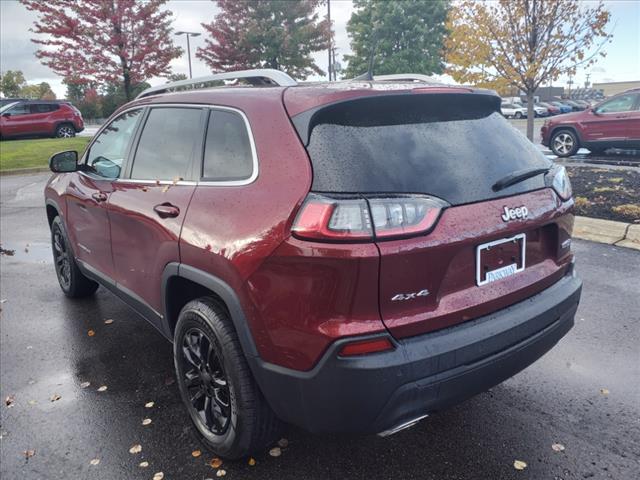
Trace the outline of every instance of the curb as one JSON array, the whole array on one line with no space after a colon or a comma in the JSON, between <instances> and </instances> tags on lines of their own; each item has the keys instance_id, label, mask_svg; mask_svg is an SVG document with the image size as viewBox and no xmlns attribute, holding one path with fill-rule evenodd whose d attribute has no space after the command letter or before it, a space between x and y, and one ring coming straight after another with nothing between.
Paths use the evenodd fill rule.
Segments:
<instances>
[{"instance_id":1,"label":"curb","mask_svg":"<svg viewBox=\"0 0 640 480\"><path fill-rule=\"evenodd\" d=\"M33 167L29 168L13 169L8 170L0 171L0 176L6 176L19 175L37 173L50 172L49 167Z\"/></svg>"},{"instance_id":2,"label":"curb","mask_svg":"<svg viewBox=\"0 0 640 480\"><path fill-rule=\"evenodd\" d=\"M640 224L636 224L578 216L576 216L574 225L573 236L575 238L640 250Z\"/></svg>"}]
</instances>

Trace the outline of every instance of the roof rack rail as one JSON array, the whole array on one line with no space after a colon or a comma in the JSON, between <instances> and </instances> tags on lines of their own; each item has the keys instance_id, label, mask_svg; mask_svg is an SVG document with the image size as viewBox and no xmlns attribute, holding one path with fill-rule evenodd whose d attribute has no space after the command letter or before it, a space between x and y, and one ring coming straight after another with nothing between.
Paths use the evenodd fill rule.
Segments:
<instances>
[{"instance_id":1,"label":"roof rack rail","mask_svg":"<svg viewBox=\"0 0 640 480\"><path fill-rule=\"evenodd\" d=\"M167 92L177 88L193 86L210 82L226 80L245 79L253 85L292 86L297 85L297 82L287 74L281 71L273 69L253 69L247 70L220 73L208 76L201 77L173 82L158 86L149 88L140 93L136 98L139 99L150 95Z\"/></svg>"},{"instance_id":2,"label":"roof rack rail","mask_svg":"<svg viewBox=\"0 0 640 480\"><path fill-rule=\"evenodd\" d=\"M424 74L406 73L402 73L400 74L376 75L372 78L377 81L404 81L408 80L415 81L420 81L433 84L439 84L443 83L438 81L433 77Z\"/></svg>"}]
</instances>

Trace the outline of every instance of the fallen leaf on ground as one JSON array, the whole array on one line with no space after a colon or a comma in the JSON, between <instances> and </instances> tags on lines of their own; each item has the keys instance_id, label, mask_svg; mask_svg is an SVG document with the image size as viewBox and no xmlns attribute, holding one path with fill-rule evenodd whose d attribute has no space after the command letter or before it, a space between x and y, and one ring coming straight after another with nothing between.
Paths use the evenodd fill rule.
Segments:
<instances>
[{"instance_id":1,"label":"fallen leaf on ground","mask_svg":"<svg viewBox=\"0 0 640 480\"><path fill-rule=\"evenodd\" d=\"M222 477L226 475L226 470L222 469L221 469L217 471L216 474L217 477Z\"/></svg>"},{"instance_id":2,"label":"fallen leaf on ground","mask_svg":"<svg viewBox=\"0 0 640 480\"><path fill-rule=\"evenodd\" d=\"M523 461L517 460L515 460L513 465L516 470L523 470L527 467L527 463Z\"/></svg>"},{"instance_id":3,"label":"fallen leaf on ground","mask_svg":"<svg viewBox=\"0 0 640 480\"><path fill-rule=\"evenodd\" d=\"M4 304L7 300L8 299L0 299L0 304Z\"/></svg>"},{"instance_id":4,"label":"fallen leaf on ground","mask_svg":"<svg viewBox=\"0 0 640 480\"><path fill-rule=\"evenodd\" d=\"M28 459L34 456L35 454L35 450L27 450L23 451L23 453L26 459Z\"/></svg>"},{"instance_id":5,"label":"fallen leaf on ground","mask_svg":"<svg viewBox=\"0 0 640 480\"><path fill-rule=\"evenodd\" d=\"M200 457L202 452L199 450L195 450L193 451L192 452L192 456L195 458Z\"/></svg>"},{"instance_id":6,"label":"fallen leaf on ground","mask_svg":"<svg viewBox=\"0 0 640 480\"><path fill-rule=\"evenodd\" d=\"M145 418L144 420L143 418L142 425L144 425L145 426L151 424L152 422L153 421L149 418Z\"/></svg>"},{"instance_id":7,"label":"fallen leaf on ground","mask_svg":"<svg viewBox=\"0 0 640 480\"><path fill-rule=\"evenodd\" d=\"M164 476L163 472L158 472L154 474L153 479L154 480L161 480L165 477Z\"/></svg>"},{"instance_id":8,"label":"fallen leaf on ground","mask_svg":"<svg viewBox=\"0 0 640 480\"><path fill-rule=\"evenodd\" d=\"M139 467L144 468L148 467L149 465L150 464L146 461L142 461L144 462L139 463Z\"/></svg>"},{"instance_id":9,"label":"fallen leaf on ground","mask_svg":"<svg viewBox=\"0 0 640 480\"><path fill-rule=\"evenodd\" d=\"M89 463L90 463L90 465L94 466L99 464L100 463L100 459L96 458L92 459Z\"/></svg>"},{"instance_id":10,"label":"fallen leaf on ground","mask_svg":"<svg viewBox=\"0 0 640 480\"><path fill-rule=\"evenodd\" d=\"M142 450L142 446L139 444L135 444L137 445L133 445L129 450L130 453L132 454L136 454L141 452Z\"/></svg>"},{"instance_id":11,"label":"fallen leaf on ground","mask_svg":"<svg viewBox=\"0 0 640 480\"><path fill-rule=\"evenodd\" d=\"M554 443L553 445L552 443L552 449L557 452L561 452L565 450L565 449L564 445L558 443Z\"/></svg>"},{"instance_id":12,"label":"fallen leaf on ground","mask_svg":"<svg viewBox=\"0 0 640 480\"><path fill-rule=\"evenodd\" d=\"M107 390L107 386L105 385L101 386L96 390L99 392L103 392Z\"/></svg>"},{"instance_id":13,"label":"fallen leaf on ground","mask_svg":"<svg viewBox=\"0 0 640 480\"><path fill-rule=\"evenodd\" d=\"M87 381L85 382L80 383L80 388L86 388L90 386L90 382Z\"/></svg>"},{"instance_id":14,"label":"fallen leaf on ground","mask_svg":"<svg viewBox=\"0 0 640 480\"><path fill-rule=\"evenodd\" d=\"M61 399L61 395L60 395L56 393L50 397L50 401L52 402L59 401L57 400Z\"/></svg>"},{"instance_id":15,"label":"fallen leaf on ground","mask_svg":"<svg viewBox=\"0 0 640 480\"><path fill-rule=\"evenodd\" d=\"M87 334L91 337L95 335L95 331L93 330L88 330Z\"/></svg>"},{"instance_id":16,"label":"fallen leaf on ground","mask_svg":"<svg viewBox=\"0 0 640 480\"><path fill-rule=\"evenodd\" d=\"M275 447L270 450L269 451L269 455L271 455L273 457L278 457L280 456L282 452L280 448L281 447Z\"/></svg>"},{"instance_id":17,"label":"fallen leaf on ground","mask_svg":"<svg viewBox=\"0 0 640 480\"><path fill-rule=\"evenodd\" d=\"M29 385L32 385L36 383L36 381L32 379L31 378L28 382Z\"/></svg>"},{"instance_id":18,"label":"fallen leaf on ground","mask_svg":"<svg viewBox=\"0 0 640 480\"><path fill-rule=\"evenodd\" d=\"M605 388L601 388L600 391L601 394L603 395L607 395L611 392L609 390Z\"/></svg>"},{"instance_id":19,"label":"fallen leaf on ground","mask_svg":"<svg viewBox=\"0 0 640 480\"><path fill-rule=\"evenodd\" d=\"M255 466L256 464L256 460L252 457L250 457L248 461L248 465L251 466Z\"/></svg>"},{"instance_id":20,"label":"fallen leaf on ground","mask_svg":"<svg viewBox=\"0 0 640 480\"><path fill-rule=\"evenodd\" d=\"M169 386L175 383L175 379L172 377L167 377L169 378L165 379L165 385L168 386Z\"/></svg>"},{"instance_id":21,"label":"fallen leaf on ground","mask_svg":"<svg viewBox=\"0 0 640 480\"><path fill-rule=\"evenodd\" d=\"M32 406L37 404L37 401L35 400L30 400L29 399L28 404Z\"/></svg>"},{"instance_id":22,"label":"fallen leaf on ground","mask_svg":"<svg viewBox=\"0 0 640 480\"><path fill-rule=\"evenodd\" d=\"M285 438L281 438L277 443L279 447L283 448L287 448L289 444L288 440Z\"/></svg>"},{"instance_id":23,"label":"fallen leaf on ground","mask_svg":"<svg viewBox=\"0 0 640 480\"><path fill-rule=\"evenodd\" d=\"M152 408L154 406L154 402L152 400L151 402L147 402L145 405L145 408Z\"/></svg>"},{"instance_id":24,"label":"fallen leaf on ground","mask_svg":"<svg viewBox=\"0 0 640 480\"><path fill-rule=\"evenodd\" d=\"M15 402L15 395L10 395L6 397L5 401L5 405L9 408L13 407Z\"/></svg>"},{"instance_id":25,"label":"fallen leaf on ground","mask_svg":"<svg viewBox=\"0 0 640 480\"><path fill-rule=\"evenodd\" d=\"M216 457L215 457L210 461L209 465L213 468L219 468L222 464L223 463L221 459Z\"/></svg>"},{"instance_id":26,"label":"fallen leaf on ground","mask_svg":"<svg viewBox=\"0 0 640 480\"><path fill-rule=\"evenodd\" d=\"M107 325L109 325L113 323L113 319L108 319L103 322Z\"/></svg>"}]
</instances>

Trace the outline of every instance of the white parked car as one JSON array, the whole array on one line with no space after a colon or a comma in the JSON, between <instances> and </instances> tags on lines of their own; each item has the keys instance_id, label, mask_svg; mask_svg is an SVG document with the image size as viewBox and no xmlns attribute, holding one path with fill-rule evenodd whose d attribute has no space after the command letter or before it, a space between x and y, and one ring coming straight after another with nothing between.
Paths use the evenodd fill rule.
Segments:
<instances>
[{"instance_id":1,"label":"white parked car","mask_svg":"<svg viewBox=\"0 0 640 480\"><path fill-rule=\"evenodd\" d=\"M519 104L507 103L502 103L501 108L501 112L504 117L511 118L509 117L518 118L525 118L527 115L527 108Z\"/></svg>"}]
</instances>

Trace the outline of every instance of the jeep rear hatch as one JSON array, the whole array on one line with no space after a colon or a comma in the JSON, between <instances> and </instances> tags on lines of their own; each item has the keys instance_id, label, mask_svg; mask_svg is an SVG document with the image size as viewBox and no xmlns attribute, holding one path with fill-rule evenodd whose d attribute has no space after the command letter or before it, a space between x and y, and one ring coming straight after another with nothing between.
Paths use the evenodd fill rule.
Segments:
<instances>
[{"instance_id":1,"label":"jeep rear hatch","mask_svg":"<svg viewBox=\"0 0 640 480\"><path fill-rule=\"evenodd\" d=\"M415 92L361 97L331 104L292 118L307 149L313 166L312 192L297 218L293 231L298 237L323 241L375 241L381 254L379 307L384 323L397 338L430 331L484 315L531 296L556 281L564 273L568 260L568 249L559 245L571 235L572 215L557 219L570 211L571 203L563 202L549 186L545 174L553 164L499 114L500 98L487 93L419 93Z\"/></svg>"}]
</instances>

